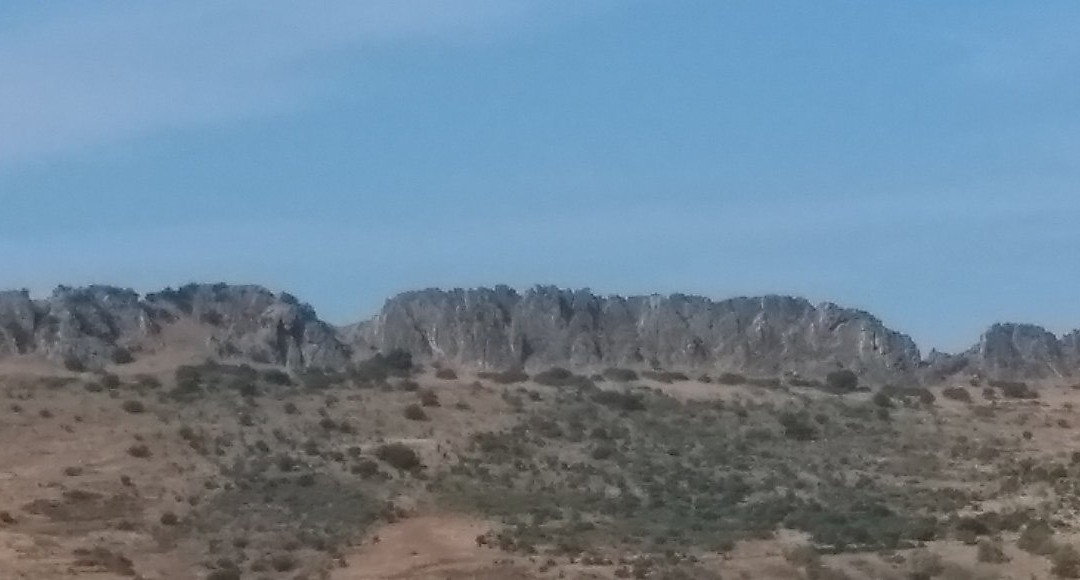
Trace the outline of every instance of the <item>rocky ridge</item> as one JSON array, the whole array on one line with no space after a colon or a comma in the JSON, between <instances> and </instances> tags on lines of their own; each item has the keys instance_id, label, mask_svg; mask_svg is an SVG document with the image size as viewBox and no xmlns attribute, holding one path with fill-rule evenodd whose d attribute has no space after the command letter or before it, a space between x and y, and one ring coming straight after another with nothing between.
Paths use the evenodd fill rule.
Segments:
<instances>
[{"instance_id":1,"label":"rocky ridge","mask_svg":"<svg viewBox=\"0 0 1080 580\"><path fill-rule=\"evenodd\" d=\"M33 300L27 291L0 292L0 356L37 354L70 368L99 368L108 363L124 363L147 352L150 344L170 326L186 322L196 324L207 329L206 356L246 358L253 361L293 367L343 367L350 358L350 349L338 339L335 329L317 317L314 310L287 294L275 294L259 286L198 285L192 284L176 290L170 289L143 297L130 290L104 286L78 288L58 287L47 299Z\"/></svg>"},{"instance_id":2,"label":"rocky ridge","mask_svg":"<svg viewBox=\"0 0 1080 580\"><path fill-rule=\"evenodd\" d=\"M391 298L373 319L338 329L318 318L314 309L286 293L278 294L256 285L193 284L142 296L130 290L104 286L80 288L59 287L47 298L34 300L27 291L0 291L0 357L37 354L70 368L99 368L111 363L122 363L166 347L169 328L189 324L205 330L205 356L240 359L289 367L339 369L376 351L406 350L418 360L486 370L514 368L540 369L555 366L588 369L616 366L709 372L735 372L763 376L797 374L814 377L842 367L881 381L937 380L958 375L1014 379L1054 379L1080 376L1080 330L1060 337L1036 325L993 324L970 350L952 355L933 351L924 358L911 338L890 328L868 312L786 296L742 297L716 301L692 295L600 296L589 291L540 286L521 292L505 287L404 292Z\"/></svg>"}]
</instances>

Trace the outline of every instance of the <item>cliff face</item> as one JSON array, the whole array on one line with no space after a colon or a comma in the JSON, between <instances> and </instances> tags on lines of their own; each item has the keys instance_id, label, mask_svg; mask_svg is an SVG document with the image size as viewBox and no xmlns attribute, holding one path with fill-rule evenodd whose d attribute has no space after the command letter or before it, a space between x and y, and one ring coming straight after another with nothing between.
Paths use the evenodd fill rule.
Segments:
<instances>
[{"instance_id":1,"label":"cliff face","mask_svg":"<svg viewBox=\"0 0 1080 580\"><path fill-rule=\"evenodd\" d=\"M342 367L349 361L350 351L338 338L333 328L317 318L313 310L286 294L278 295L257 286L190 285L178 290L168 290L142 297L130 290L102 286L74 289L60 286L45 300L32 300L26 291L0 292L0 356L22 354L40 354L60 364L93 368L139 356L147 340L157 336L169 326L183 322L200 325L208 331L207 354L213 356L233 356L293 367Z\"/></svg>"},{"instance_id":2,"label":"cliff face","mask_svg":"<svg viewBox=\"0 0 1080 580\"><path fill-rule=\"evenodd\" d=\"M130 290L104 286L81 288L58 287L47 299L35 300L25 291L0 291L0 357L38 353L59 364L92 368L143 356L153 349L168 348L171 327L198 327L206 356L235 358L298 368L344 369L352 360L396 349L406 350L419 360L485 369L624 366L740 373L773 376L792 371L814 377L842 367L880 381L936 380L973 375L1014 380L1080 378L1080 330L1059 337L1036 325L994 324L970 350L954 355L932 352L924 360L910 337L889 329L871 314L827 303L815 305L803 299L781 296L713 300L688 295L618 297L540 286L521 293L507 287L406 292L391 298L373 319L338 329L319 319L312 308L286 293L276 294L259 286L193 285L142 296Z\"/></svg>"},{"instance_id":3,"label":"cliff face","mask_svg":"<svg viewBox=\"0 0 1080 580\"><path fill-rule=\"evenodd\" d=\"M1018 380L1064 378L1080 376L1080 331L1075 331L1060 338L1042 327L1028 324L1002 323L991 326L980 338L977 344L963 353L930 361L930 368L940 376L962 373L994 378Z\"/></svg>"},{"instance_id":4,"label":"cliff face","mask_svg":"<svg viewBox=\"0 0 1080 580\"><path fill-rule=\"evenodd\" d=\"M838 368L848 368L864 374L892 376L912 374L921 363L918 349L910 338L891 330L867 313L830 304L814 305L803 299L775 296L717 301L686 295L621 297L601 297L588 292L539 287L520 294L506 287L490 289L409 292L390 299L374 321L362 329L362 340L381 350L404 349L425 360L443 360L462 365L490 368L566 366L579 367L654 365L670 369L694 369L776 374L783 372L821 373Z\"/></svg>"}]
</instances>

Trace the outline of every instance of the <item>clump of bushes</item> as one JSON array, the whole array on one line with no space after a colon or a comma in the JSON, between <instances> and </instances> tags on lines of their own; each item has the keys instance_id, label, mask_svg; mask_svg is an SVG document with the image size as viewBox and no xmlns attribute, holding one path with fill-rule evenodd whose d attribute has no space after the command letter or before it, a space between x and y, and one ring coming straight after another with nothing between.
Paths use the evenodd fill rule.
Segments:
<instances>
[{"instance_id":1,"label":"clump of bushes","mask_svg":"<svg viewBox=\"0 0 1080 580\"><path fill-rule=\"evenodd\" d=\"M998 564L1007 562L1008 558L1005 554L1003 545L999 539L984 538L979 541L977 551L977 561L985 563Z\"/></svg>"},{"instance_id":2,"label":"clump of bushes","mask_svg":"<svg viewBox=\"0 0 1080 580\"><path fill-rule=\"evenodd\" d=\"M614 367L609 367L603 371L602 376L606 379L617 382L630 382L638 380L638 375L634 370Z\"/></svg>"},{"instance_id":3,"label":"clump of bushes","mask_svg":"<svg viewBox=\"0 0 1080 580\"><path fill-rule=\"evenodd\" d=\"M513 384L528 381L530 376L521 369L511 369L509 370L494 372L489 371L477 373L477 376L482 379L489 380L498 384Z\"/></svg>"},{"instance_id":4,"label":"clump of bushes","mask_svg":"<svg viewBox=\"0 0 1080 580\"><path fill-rule=\"evenodd\" d=\"M129 447L127 451L130 456L137 458L148 458L151 456L151 452L148 446L144 444L136 444Z\"/></svg>"},{"instance_id":5,"label":"clump of bushes","mask_svg":"<svg viewBox=\"0 0 1080 580\"><path fill-rule=\"evenodd\" d=\"M536 375L533 380L539 384L556 387L564 387L595 388L595 385L588 377L577 375L566 369L558 367L554 367Z\"/></svg>"},{"instance_id":6,"label":"clump of bushes","mask_svg":"<svg viewBox=\"0 0 1080 580\"><path fill-rule=\"evenodd\" d=\"M132 414L139 414L144 413L146 409L144 403L138 400L126 400L122 405L122 409L126 412Z\"/></svg>"},{"instance_id":7,"label":"clump of bushes","mask_svg":"<svg viewBox=\"0 0 1080 580\"><path fill-rule=\"evenodd\" d=\"M134 359L132 352L126 348L118 348L112 352L112 362L118 365L122 365L132 363Z\"/></svg>"},{"instance_id":8,"label":"clump of bushes","mask_svg":"<svg viewBox=\"0 0 1080 580\"><path fill-rule=\"evenodd\" d=\"M436 378L443 380L455 380L459 377L453 369L445 368L438 368L435 374Z\"/></svg>"},{"instance_id":9,"label":"clump of bushes","mask_svg":"<svg viewBox=\"0 0 1080 580\"><path fill-rule=\"evenodd\" d=\"M646 408L643 397L636 393L607 390L599 390L592 396L593 400L600 404L623 411L640 411Z\"/></svg>"},{"instance_id":10,"label":"clump of bushes","mask_svg":"<svg viewBox=\"0 0 1080 580\"><path fill-rule=\"evenodd\" d=\"M1054 532L1048 523L1042 520L1038 520L1030 523L1025 526L1017 541L1017 547L1027 552L1038 555L1048 555L1054 552L1057 548L1053 538Z\"/></svg>"},{"instance_id":11,"label":"clump of bushes","mask_svg":"<svg viewBox=\"0 0 1080 580\"><path fill-rule=\"evenodd\" d=\"M815 440L818 436L818 432L813 423L807 415L802 413L784 412L779 417L779 422L783 428L785 437L798 441L808 441Z\"/></svg>"},{"instance_id":12,"label":"clump of bushes","mask_svg":"<svg viewBox=\"0 0 1080 580\"><path fill-rule=\"evenodd\" d=\"M1027 383L1023 382L1004 381L996 380L991 380L988 384L992 387L999 389L1004 397L1016 399L1035 399L1039 397L1038 392L1032 389Z\"/></svg>"},{"instance_id":13,"label":"clump of bushes","mask_svg":"<svg viewBox=\"0 0 1080 580\"><path fill-rule=\"evenodd\" d=\"M956 386L952 387L947 387L942 391L942 395L947 399L967 403L971 403L973 399L968 389L960 386Z\"/></svg>"},{"instance_id":14,"label":"clump of bushes","mask_svg":"<svg viewBox=\"0 0 1080 580\"><path fill-rule=\"evenodd\" d=\"M642 376L654 381L666 384L670 384L677 381L686 381L690 380L686 374L679 372L655 370L642 371Z\"/></svg>"},{"instance_id":15,"label":"clump of bushes","mask_svg":"<svg viewBox=\"0 0 1080 580\"><path fill-rule=\"evenodd\" d=\"M376 449L375 456L382 461L402 471L414 471L420 469L423 465L417 453L410 447L402 443L390 443L381 446Z\"/></svg>"},{"instance_id":16,"label":"clump of bushes","mask_svg":"<svg viewBox=\"0 0 1080 580\"><path fill-rule=\"evenodd\" d=\"M783 382L778 378L772 377L770 378L747 378L746 383L750 385L763 388L776 389L781 387Z\"/></svg>"},{"instance_id":17,"label":"clump of bushes","mask_svg":"<svg viewBox=\"0 0 1080 580\"><path fill-rule=\"evenodd\" d=\"M381 382L390 377L409 377L415 369L411 354L402 350L393 350L386 354L378 353L371 358L355 364L348 374L356 382Z\"/></svg>"},{"instance_id":18,"label":"clump of bushes","mask_svg":"<svg viewBox=\"0 0 1080 580\"><path fill-rule=\"evenodd\" d=\"M825 382L828 389L834 392L841 393L847 393L857 391L859 384L859 379L857 374L848 369L844 369L831 372L827 374Z\"/></svg>"},{"instance_id":19,"label":"clump of bushes","mask_svg":"<svg viewBox=\"0 0 1080 580\"><path fill-rule=\"evenodd\" d=\"M424 407L440 407L440 402L439 397L435 391L431 389L425 389L419 393L420 404Z\"/></svg>"},{"instance_id":20,"label":"clump of bushes","mask_svg":"<svg viewBox=\"0 0 1080 580\"><path fill-rule=\"evenodd\" d=\"M745 376L740 374L727 372L719 375L716 380L717 383L724 385L732 386L745 384L747 380Z\"/></svg>"},{"instance_id":21,"label":"clump of bushes","mask_svg":"<svg viewBox=\"0 0 1080 580\"><path fill-rule=\"evenodd\" d=\"M418 404L410 404L405 407L403 414L405 418L414 421L424 421L428 420L428 416L421 406Z\"/></svg>"},{"instance_id":22,"label":"clump of bushes","mask_svg":"<svg viewBox=\"0 0 1080 580\"><path fill-rule=\"evenodd\" d=\"M1080 578L1080 553L1072 545L1066 545L1058 548L1050 557L1052 566L1051 573L1058 577L1071 579Z\"/></svg>"}]
</instances>

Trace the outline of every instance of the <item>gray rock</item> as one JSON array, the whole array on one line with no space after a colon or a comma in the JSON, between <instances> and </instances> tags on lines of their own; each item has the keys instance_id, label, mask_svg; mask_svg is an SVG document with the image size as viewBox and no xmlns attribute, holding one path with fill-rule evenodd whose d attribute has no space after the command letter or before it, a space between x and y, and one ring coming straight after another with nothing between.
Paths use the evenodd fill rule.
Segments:
<instances>
[{"instance_id":1,"label":"gray rock","mask_svg":"<svg viewBox=\"0 0 1080 580\"><path fill-rule=\"evenodd\" d=\"M26 291L0 292L0 356L22 354L40 354L59 364L97 368L130 354L137 355L147 339L159 335L167 326L184 321L202 325L209 330L208 356L232 356L293 367L344 367L350 359L350 349L340 341L332 327L319 319L311 307L286 294L277 295L258 286L190 285L177 290L169 289L143 298L131 290L102 286L73 289L59 286L48 299L33 301Z\"/></svg>"},{"instance_id":2,"label":"gray rock","mask_svg":"<svg viewBox=\"0 0 1080 580\"><path fill-rule=\"evenodd\" d=\"M967 351L951 357L929 360L928 365L935 376L945 377L959 373L983 377L1016 380L1029 380L1073 377L1080 374L1080 334L1074 332L1060 338L1042 327L1030 324L1000 323L991 326L980 338L979 342Z\"/></svg>"},{"instance_id":3,"label":"gray rock","mask_svg":"<svg viewBox=\"0 0 1080 580\"><path fill-rule=\"evenodd\" d=\"M402 348L422 360L444 361L459 365L493 369L521 366L535 369L558 365L576 367L626 366L774 374L785 372L819 374L846 367L862 374L893 377L913 375L922 360L911 338L889 329L870 314L827 303L816 306L803 299L774 296L713 301L706 298L676 294L670 296L600 297L586 290L574 291L541 286L520 294L506 286L465 290L428 290L406 293L390 299L377 317L355 339L384 351Z\"/></svg>"}]
</instances>

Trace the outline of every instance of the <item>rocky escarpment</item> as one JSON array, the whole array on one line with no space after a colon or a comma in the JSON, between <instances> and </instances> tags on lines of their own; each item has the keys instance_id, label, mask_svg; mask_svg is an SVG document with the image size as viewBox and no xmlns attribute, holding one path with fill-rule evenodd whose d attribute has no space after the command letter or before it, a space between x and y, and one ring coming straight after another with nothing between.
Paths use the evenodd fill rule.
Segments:
<instances>
[{"instance_id":1,"label":"rocky escarpment","mask_svg":"<svg viewBox=\"0 0 1080 580\"><path fill-rule=\"evenodd\" d=\"M999 323L991 326L980 338L977 344L963 353L933 357L927 364L935 376L944 377L958 374L1016 380L1064 378L1080 376L1080 330L1060 337L1039 326L1029 324Z\"/></svg>"},{"instance_id":2,"label":"rocky escarpment","mask_svg":"<svg viewBox=\"0 0 1080 580\"><path fill-rule=\"evenodd\" d=\"M671 296L601 297L589 292L540 287L521 293L505 287L464 290L429 290L405 293L389 300L378 317L357 331L363 341L381 350L404 349L423 359L486 368L568 366L577 367L624 366L735 371L766 374L792 372L820 374L840 367L866 374L885 376L911 375L922 362L917 347L909 337L889 329L870 314L828 303L815 305L803 299L774 296L713 301L706 298L676 294Z\"/></svg>"},{"instance_id":3,"label":"rocky escarpment","mask_svg":"<svg viewBox=\"0 0 1080 580\"><path fill-rule=\"evenodd\" d=\"M149 344L171 326L186 323L200 326L206 330L206 353L211 356L230 356L293 367L342 367L349 361L350 351L338 338L334 329L317 317L313 309L286 294L278 295L258 286L191 285L142 297L130 290L101 286L74 289L59 287L47 299L33 300L27 291L0 292L0 356L40 354L55 362L71 367L98 368L110 362L126 362L143 354Z\"/></svg>"},{"instance_id":4,"label":"rocky escarpment","mask_svg":"<svg viewBox=\"0 0 1080 580\"><path fill-rule=\"evenodd\" d=\"M521 293L507 287L406 292L391 298L373 319L338 329L320 320L313 309L286 293L277 294L256 285L191 285L142 296L131 290L104 286L80 288L59 287L45 299L34 299L25 291L0 291L0 357L35 354L71 368L96 368L170 349L179 329L197 329L198 356L233 358L298 368L344 369L352 360L396 349L408 351L419 360L483 369L570 367L580 369L617 366L777 375L792 372L814 377L842 367L882 381L936 380L981 377L1015 380L1080 378L1080 330L1060 337L1034 324L994 324L970 350L952 355L932 351L924 360L910 338L888 328L871 314L826 303L816 305L799 298L772 296L718 300L686 295L617 297L542 286Z\"/></svg>"}]
</instances>

